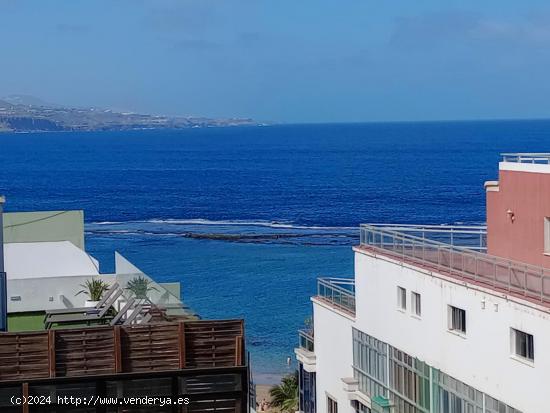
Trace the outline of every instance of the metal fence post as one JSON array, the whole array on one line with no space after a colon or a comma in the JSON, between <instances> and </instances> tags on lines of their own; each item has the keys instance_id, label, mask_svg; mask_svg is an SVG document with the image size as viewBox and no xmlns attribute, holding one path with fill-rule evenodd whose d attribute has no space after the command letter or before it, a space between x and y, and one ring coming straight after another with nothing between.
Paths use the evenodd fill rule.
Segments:
<instances>
[{"instance_id":1,"label":"metal fence post","mask_svg":"<svg viewBox=\"0 0 550 413\"><path fill-rule=\"evenodd\" d=\"M8 296L7 291L7 276L4 269L4 250L3 227L3 205L5 202L5 198L0 195L0 330L5 332L8 330L7 309L7 300Z\"/></svg>"},{"instance_id":2,"label":"metal fence post","mask_svg":"<svg viewBox=\"0 0 550 413\"><path fill-rule=\"evenodd\" d=\"M544 268L541 268L540 271L540 301L541 303L544 302Z\"/></svg>"}]
</instances>

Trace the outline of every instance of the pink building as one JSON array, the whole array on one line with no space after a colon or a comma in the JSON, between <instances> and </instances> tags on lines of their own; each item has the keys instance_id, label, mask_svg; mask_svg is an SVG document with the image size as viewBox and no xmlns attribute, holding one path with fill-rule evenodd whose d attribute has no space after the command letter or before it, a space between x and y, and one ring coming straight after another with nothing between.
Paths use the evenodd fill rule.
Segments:
<instances>
[{"instance_id":1,"label":"pink building","mask_svg":"<svg viewBox=\"0 0 550 413\"><path fill-rule=\"evenodd\" d=\"M498 256L539 266L550 267L550 154L505 154L499 165L499 181L490 181L485 183L487 194L487 245L489 254Z\"/></svg>"}]
</instances>

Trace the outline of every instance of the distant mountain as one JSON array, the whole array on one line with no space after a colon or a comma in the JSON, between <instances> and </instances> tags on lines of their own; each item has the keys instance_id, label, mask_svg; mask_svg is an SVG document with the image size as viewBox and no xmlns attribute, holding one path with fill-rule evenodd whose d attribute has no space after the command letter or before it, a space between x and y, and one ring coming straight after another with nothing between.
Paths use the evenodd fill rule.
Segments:
<instances>
[{"instance_id":1,"label":"distant mountain","mask_svg":"<svg viewBox=\"0 0 550 413\"><path fill-rule=\"evenodd\" d=\"M71 108L49 103L33 96L21 95L11 95L0 99L0 132L81 131L114 130L159 129L178 129L196 127L215 127L253 125L259 125L251 119L233 118L224 119L200 117L175 117L130 113L117 112L109 109L89 108Z\"/></svg>"},{"instance_id":2,"label":"distant mountain","mask_svg":"<svg viewBox=\"0 0 550 413\"><path fill-rule=\"evenodd\" d=\"M33 106L42 107L49 107L51 108L62 107L62 105L54 104L50 102L47 102L41 99L34 96L28 95L21 95L14 94L4 97L0 98L2 100L8 103L15 105Z\"/></svg>"}]
</instances>

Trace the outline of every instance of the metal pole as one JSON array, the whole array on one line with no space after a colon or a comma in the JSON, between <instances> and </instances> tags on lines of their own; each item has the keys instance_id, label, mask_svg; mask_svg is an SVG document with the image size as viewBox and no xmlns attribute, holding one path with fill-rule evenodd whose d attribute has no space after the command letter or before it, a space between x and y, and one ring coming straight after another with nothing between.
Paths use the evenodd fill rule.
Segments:
<instances>
[{"instance_id":1,"label":"metal pole","mask_svg":"<svg viewBox=\"0 0 550 413\"><path fill-rule=\"evenodd\" d=\"M7 277L5 272L4 259L4 253L3 230L3 206L5 202L4 196L0 195L0 332L6 332L8 327L7 322Z\"/></svg>"}]
</instances>

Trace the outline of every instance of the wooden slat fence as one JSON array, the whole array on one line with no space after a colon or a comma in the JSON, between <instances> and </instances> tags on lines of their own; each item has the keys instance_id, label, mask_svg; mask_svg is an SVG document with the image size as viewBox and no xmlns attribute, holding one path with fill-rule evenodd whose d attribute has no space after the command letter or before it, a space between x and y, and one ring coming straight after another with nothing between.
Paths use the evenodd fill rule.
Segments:
<instances>
[{"instance_id":1,"label":"wooden slat fence","mask_svg":"<svg viewBox=\"0 0 550 413\"><path fill-rule=\"evenodd\" d=\"M155 371L174 370L179 369L179 349L178 345L179 338L178 334L179 326L176 324L163 324L157 325L150 324L142 326L138 326L131 329L122 329L121 336L122 371L128 372L139 371Z\"/></svg>"},{"instance_id":2,"label":"wooden slat fence","mask_svg":"<svg viewBox=\"0 0 550 413\"><path fill-rule=\"evenodd\" d=\"M191 321L140 325L131 327L122 326L110 327L94 327L38 332L14 333L0 333L0 382L10 380L25 380L45 378L90 376L97 375L154 371L168 371L189 368L202 368L240 366L244 366L244 326L242 320L223 320L219 321Z\"/></svg>"},{"instance_id":3,"label":"wooden slat fence","mask_svg":"<svg viewBox=\"0 0 550 413\"><path fill-rule=\"evenodd\" d=\"M25 377L30 379L37 378L49 377L49 368L48 337L47 331L34 333L16 334L0 334L0 380L11 378Z\"/></svg>"},{"instance_id":4,"label":"wooden slat fence","mask_svg":"<svg viewBox=\"0 0 550 413\"><path fill-rule=\"evenodd\" d=\"M201 321L187 322L184 327L185 347L185 367L216 367L242 365L244 354L242 346L244 331L243 323L237 323L231 320L229 321Z\"/></svg>"},{"instance_id":5,"label":"wooden slat fence","mask_svg":"<svg viewBox=\"0 0 550 413\"><path fill-rule=\"evenodd\" d=\"M112 329L98 328L88 328L77 330L59 330L54 332L55 342L55 347L54 351L55 361L55 377L61 377L91 375L108 374L114 373L114 337Z\"/></svg>"}]
</instances>

